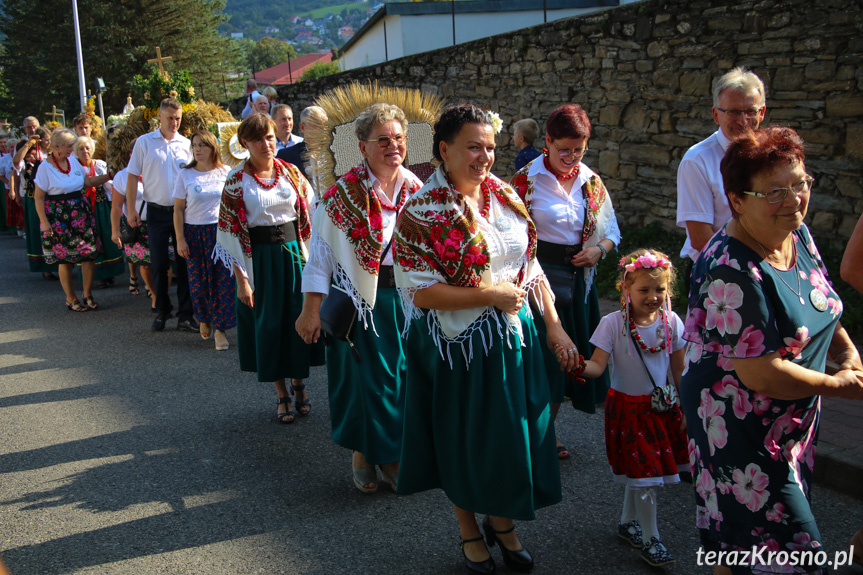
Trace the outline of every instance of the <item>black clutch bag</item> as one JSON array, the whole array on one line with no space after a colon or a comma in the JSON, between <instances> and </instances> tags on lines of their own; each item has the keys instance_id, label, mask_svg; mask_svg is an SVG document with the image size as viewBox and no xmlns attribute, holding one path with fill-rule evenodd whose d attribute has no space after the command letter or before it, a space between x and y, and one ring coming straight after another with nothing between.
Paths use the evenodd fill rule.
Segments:
<instances>
[{"instance_id":1,"label":"black clutch bag","mask_svg":"<svg viewBox=\"0 0 863 575\"><path fill-rule=\"evenodd\" d=\"M132 245L139 242L140 236L140 227L130 227L124 218L120 223L120 236L121 240L124 245Z\"/></svg>"},{"instance_id":2,"label":"black clutch bag","mask_svg":"<svg viewBox=\"0 0 863 575\"><path fill-rule=\"evenodd\" d=\"M550 268L543 270L549 283L551 290L555 297L555 307L559 309L566 309L572 306L572 296L576 279L575 273L571 271L560 269Z\"/></svg>"},{"instance_id":3,"label":"black clutch bag","mask_svg":"<svg viewBox=\"0 0 863 575\"><path fill-rule=\"evenodd\" d=\"M124 245L132 245L140 242L141 236L141 226L133 227L129 225L125 217L120 219L120 239ZM138 211L139 217L144 206L144 202L142 198L141 206Z\"/></svg>"},{"instance_id":4,"label":"black clutch bag","mask_svg":"<svg viewBox=\"0 0 863 575\"><path fill-rule=\"evenodd\" d=\"M334 339L347 342L350 346L352 354L356 363L361 363L361 358L352 341L351 337L356 325L358 314L353 301L347 293L333 286L330 290L328 295L323 301L320 308L320 316L321 330L325 335Z\"/></svg>"}]
</instances>

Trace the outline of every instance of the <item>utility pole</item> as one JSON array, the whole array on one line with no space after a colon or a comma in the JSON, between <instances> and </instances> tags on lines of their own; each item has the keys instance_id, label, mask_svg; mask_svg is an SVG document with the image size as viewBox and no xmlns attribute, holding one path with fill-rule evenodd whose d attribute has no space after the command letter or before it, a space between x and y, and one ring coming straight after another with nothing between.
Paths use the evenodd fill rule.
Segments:
<instances>
[{"instance_id":1,"label":"utility pole","mask_svg":"<svg viewBox=\"0 0 863 575\"><path fill-rule=\"evenodd\" d=\"M80 110L83 113L86 101L85 80L84 72L82 52L80 31L77 4L77 0L72 0L75 42L79 80Z\"/></svg>"}]
</instances>

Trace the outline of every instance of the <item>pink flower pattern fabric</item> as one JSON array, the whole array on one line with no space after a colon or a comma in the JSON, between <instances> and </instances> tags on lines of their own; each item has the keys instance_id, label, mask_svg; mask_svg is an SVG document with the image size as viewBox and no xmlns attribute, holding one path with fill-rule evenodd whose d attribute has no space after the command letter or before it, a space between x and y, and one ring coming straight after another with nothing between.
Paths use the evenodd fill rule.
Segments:
<instances>
[{"instance_id":1,"label":"pink flower pattern fabric","mask_svg":"<svg viewBox=\"0 0 863 575\"><path fill-rule=\"evenodd\" d=\"M746 387L734 368L737 361L771 354L813 370L822 371L835 327L843 307L832 286L808 229L804 226L793 233L799 258L792 270L774 270L756 251L726 234L724 228L713 237L694 265L684 337L688 342L685 371L681 385L681 403L688 423L689 453L696 499L696 525L706 550L750 550L754 547L772 550L819 550L822 538L811 513L809 499L820 405L819 396L783 401ZM806 567L784 571L779 565L758 565L754 573L806 572ZM826 309L820 310L811 302L827 299ZM799 277L800 293L795 293Z\"/></svg>"}]
</instances>

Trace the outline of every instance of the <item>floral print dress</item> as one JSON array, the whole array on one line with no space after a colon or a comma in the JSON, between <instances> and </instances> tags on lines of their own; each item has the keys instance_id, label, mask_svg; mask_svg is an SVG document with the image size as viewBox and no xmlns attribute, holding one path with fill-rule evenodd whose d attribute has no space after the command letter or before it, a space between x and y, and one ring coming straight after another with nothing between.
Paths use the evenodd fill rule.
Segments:
<instances>
[{"instance_id":1,"label":"floral print dress","mask_svg":"<svg viewBox=\"0 0 863 575\"><path fill-rule=\"evenodd\" d=\"M828 349L842 310L842 302L827 281L825 269L808 229L804 225L793 234L797 255L796 265L788 271L777 270L746 245L726 234L725 226L713 237L695 263L684 337L687 341L686 366L681 385L681 402L688 422L689 454L696 494L697 512L696 521L704 547L714 550L819 551L821 537L810 509L809 498L820 409L820 395L790 401L768 397L746 387L735 373L731 359L760 357L777 351L783 358L810 369L823 372ZM735 573L804 573L807 568L770 564L764 551L745 569L736 568Z\"/></svg>"}]
</instances>

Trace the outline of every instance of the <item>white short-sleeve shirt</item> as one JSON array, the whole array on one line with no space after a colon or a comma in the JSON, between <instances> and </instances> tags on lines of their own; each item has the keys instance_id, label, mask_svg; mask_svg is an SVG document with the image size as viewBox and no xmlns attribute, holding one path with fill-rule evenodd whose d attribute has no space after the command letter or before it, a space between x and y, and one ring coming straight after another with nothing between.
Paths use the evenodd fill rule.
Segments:
<instances>
[{"instance_id":1,"label":"white short-sleeve shirt","mask_svg":"<svg viewBox=\"0 0 863 575\"><path fill-rule=\"evenodd\" d=\"M574 245L581 244L585 213L582 188L585 182L591 177L597 175L583 163L579 163L579 172L569 193L561 186L556 176L546 169L540 157L531 164L528 175L531 177L536 176L534 183L534 193L531 208L531 217L535 222L538 240L561 245ZM616 246L620 244L621 236L616 217L610 219L609 228L601 239L610 239Z\"/></svg>"},{"instance_id":2,"label":"white short-sleeve shirt","mask_svg":"<svg viewBox=\"0 0 863 575\"><path fill-rule=\"evenodd\" d=\"M113 181L111 182L111 186L115 192L124 197L127 195L125 189L127 184L128 172L126 167L115 174ZM147 221L147 211L145 203L142 201L143 191L143 184L139 179L137 189L137 193L135 201L137 210L142 221ZM127 207L126 202L123 202L122 209L123 216L127 216Z\"/></svg>"},{"instance_id":3,"label":"white short-sleeve shirt","mask_svg":"<svg viewBox=\"0 0 863 575\"><path fill-rule=\"evenodd\" d=\"M69 172L64 174L56 167L51 159L42 161L37 170L34 180L35 184L49 196L59 195L82 191L84 187L85 170L80 164L74 156L69 156L68 160L69 164Z\"/></svg>"},{"instance_id":4,"label":"white short-sleeve shirt","mask_svg":"<svg viewBox=\"0 0 863 575\"><path fill-rule=\"evenodd\" d=\"M143 177L145 201L154 203L167 207L173 206L173 198L172 194L179 171L191 161L190 140L177 133L170 141L166 140L160 129L140 137L136 140L130 161L127 167L128 173Z\"/></svg>"},{"instance_id":5,"label":"white short-sleeve shirt","mask_svg":"<svg viewBox=\"0 0 863 575\"><path fill-rule=\"evenodd\" d=\"M686 222L690 221L710 224L714 233L720 229L732 216L725 193L720 168L720 163L731 141L718 129L714 134L693 146L686 152L678 168L677 183L677 225L686 229ZM692 247L687 229L687 238L680 255L695 260L700 252Z\"/></svg>"},{"instance_id":6,"label":"white short-sleeve shirt","mask_svg":"<svg viewBox=\"0 0 863 575\"><path fill-rule=\"evenodd\" d=\"M222 193L229 169L225 166L206 172L200 172L194 168L182 169L175 183L173 198L186 201L183 217L184 222L191 225L206 225L218 223L219 208Z\"/></svg>"},{"instance_id":7,"label":"white short-sleeve shirt","mask_svg":"<svg viewBox=\"0 0 863 575\"><path fill-rule=\"evenodd\" d=\"M0 177L8 178L12 170L12 154L4 154L0 159Z\"/></svg>"},{"instance_id":8,"label":"white short-sleeve shirt","mask_svg":"<svg viewBox=\"0 0 863 575\"><path fill-rule=\"evenodd\" d=\"M591 338L590 343L610 354L609 363L612 389L633 396L652 394L653 386L645 368L647 366L657 385L662 385L667 381L670 357L666 349L657 353L635 349L635 345L630 337L629 329L623 330L624 319L622 311L616 311L602 318ZM637 326L638 333L648 347L658 347L661 342L660 331L665 331L661 314L657 314L657 320L649 326ZM679 316L672 311L669 323L672 330L672 352L684 349L686 342L682 339L684 325ZM639 352L644 361L639 358Z\"/></svg>"},{"instance_id":9,"label":"white short-sleeve shirt","mask_svg":"<svg viewBox=\"0 0 863 575\"><path fill-rule=\"evenodd\" d=\"M298 215L296 210L297 192L286 176L281 176L274 188L268 189L261 187L252 176L243 172L243 201L245 206L248 225L251 227L280 225L297 219ZM266 184L272 183L272 179L261 179Z\"/></svg>"}]
</instances>

